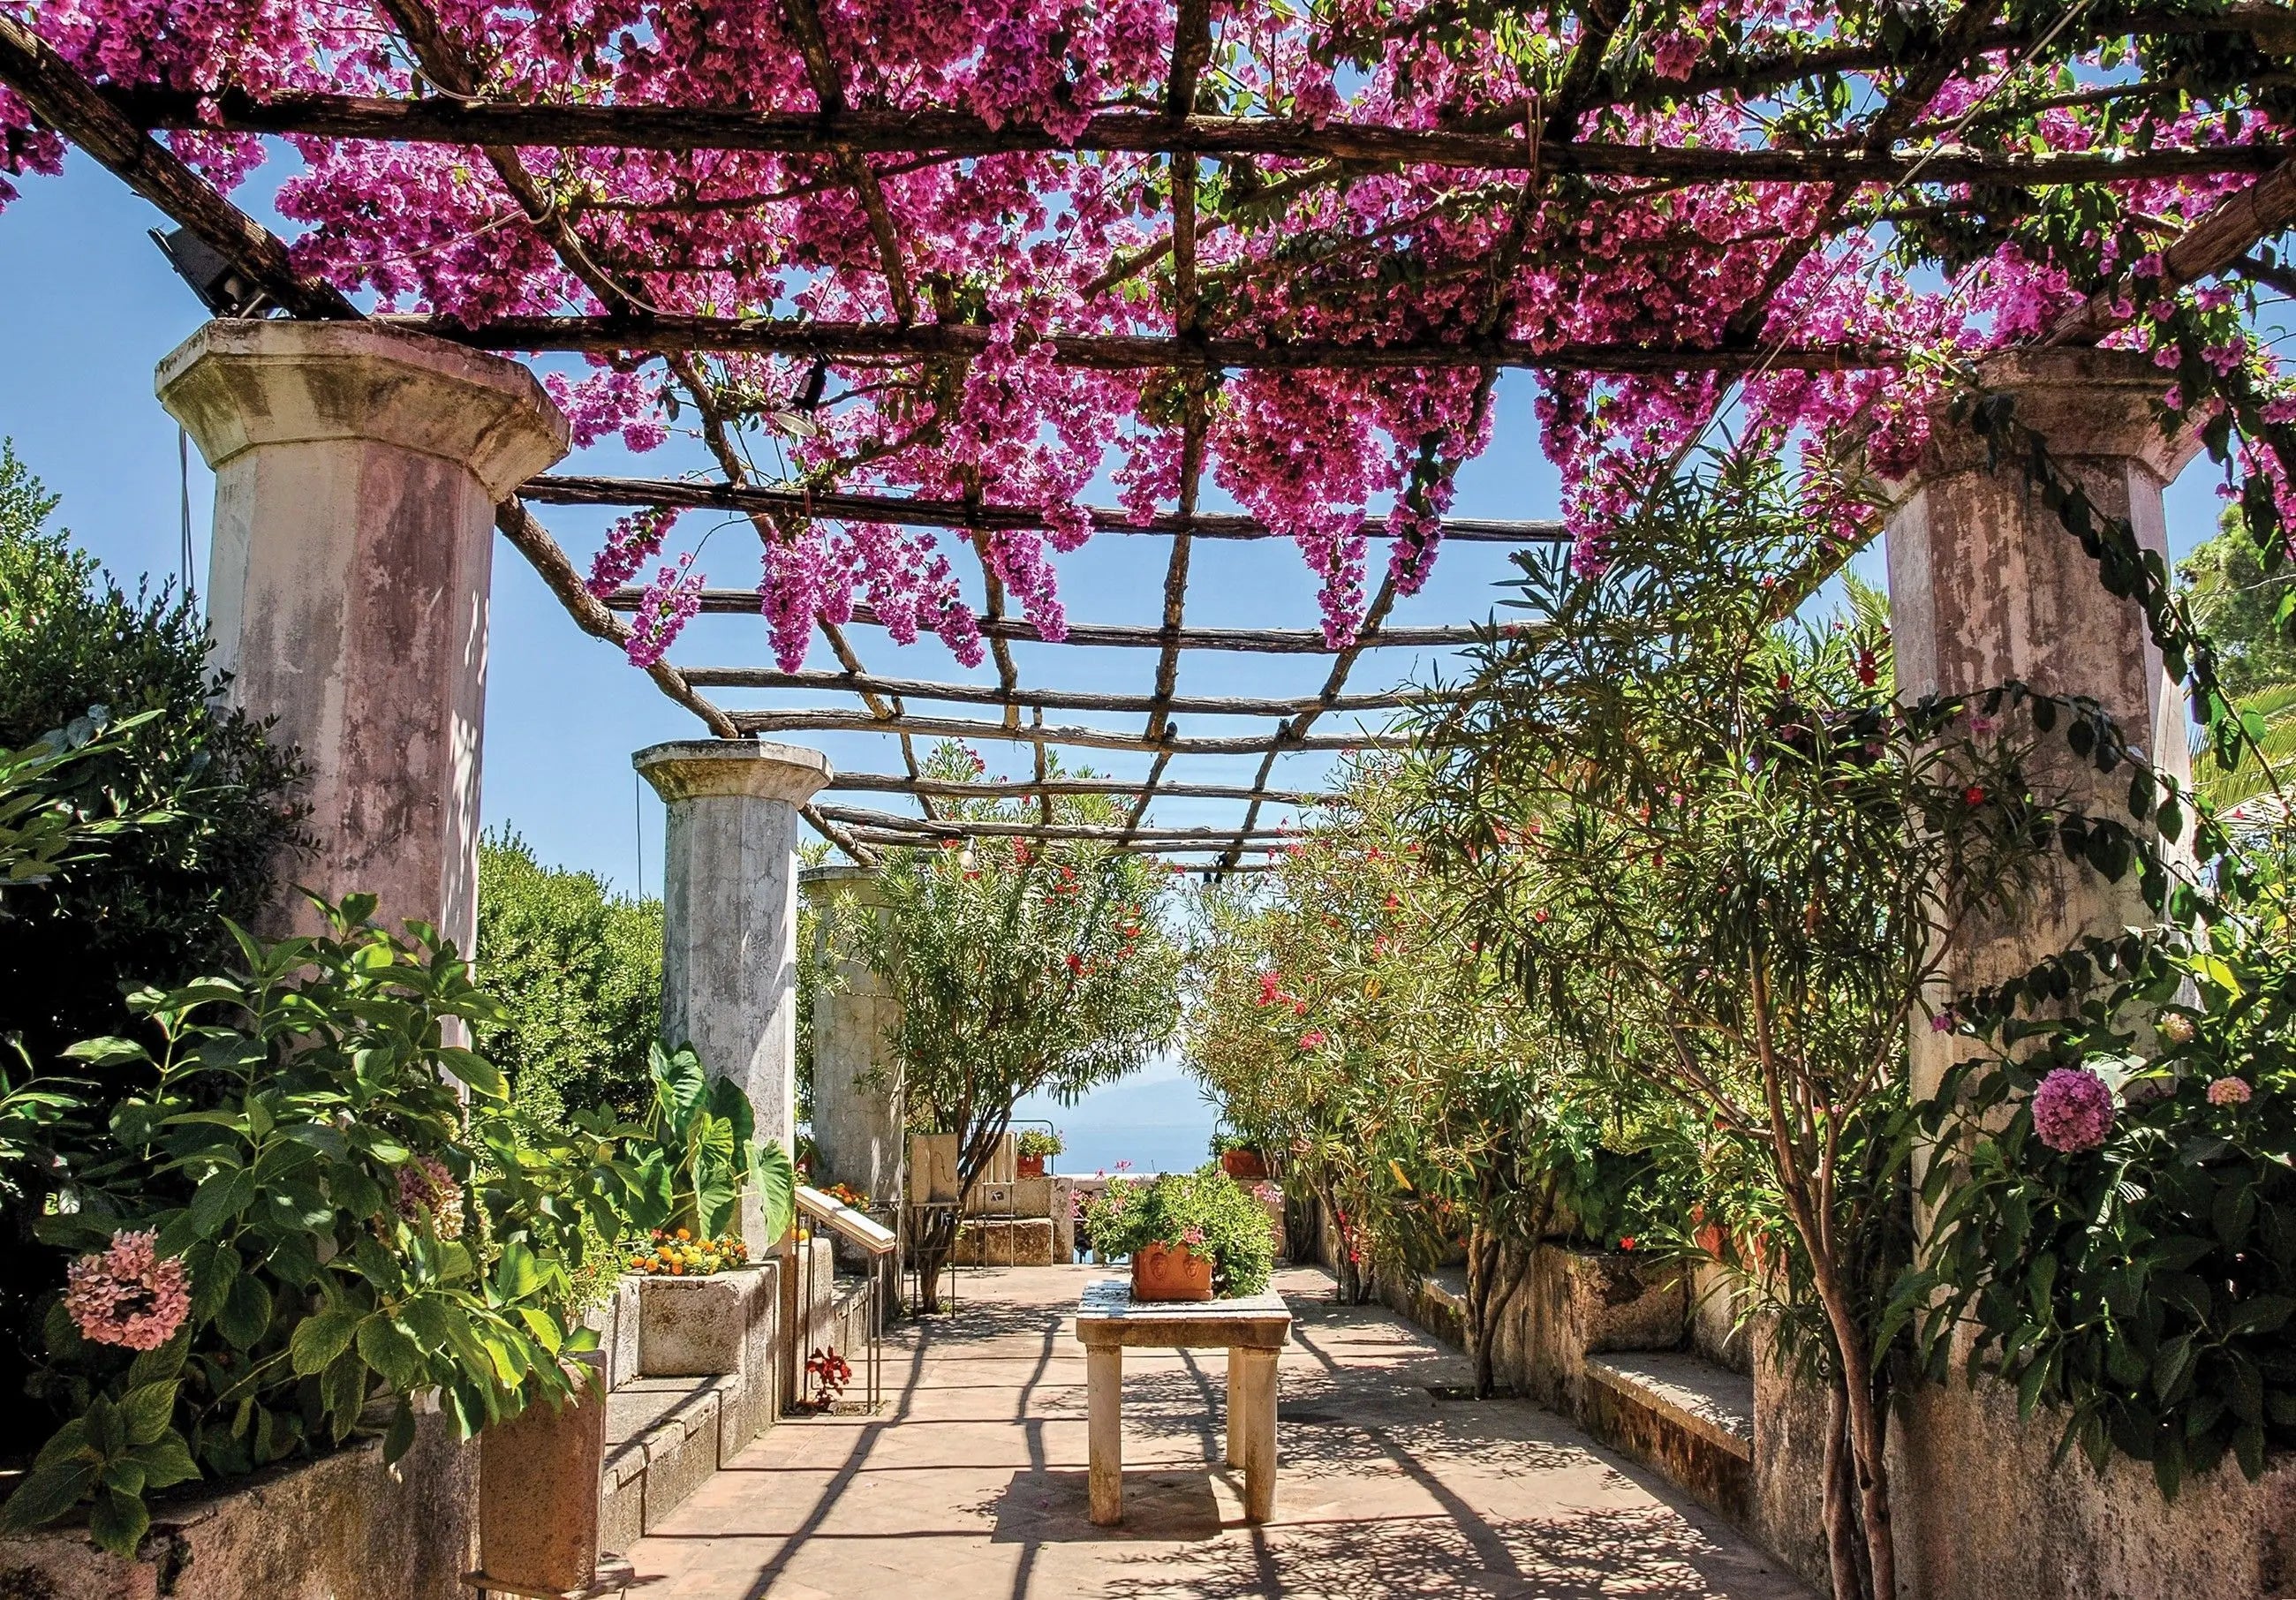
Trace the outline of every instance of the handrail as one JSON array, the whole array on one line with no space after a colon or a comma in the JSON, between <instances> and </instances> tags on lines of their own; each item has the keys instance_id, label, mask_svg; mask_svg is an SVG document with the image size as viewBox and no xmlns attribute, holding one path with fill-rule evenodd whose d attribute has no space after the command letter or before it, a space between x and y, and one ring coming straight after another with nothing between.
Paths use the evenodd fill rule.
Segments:
<instances>
[{"instance_id":1,"label":"handrail","mask_svg":"<svg viewBox=\"0 0 2296 1600\"><path fill-rule=\"evenodd\" d=\"M898 1243L895 1233L819 1190L800 1185L796 1189L797 1208L803 1216L824 1227L839 1237L873 1257L890 1253Z\"/></svg>"}]
</instances>

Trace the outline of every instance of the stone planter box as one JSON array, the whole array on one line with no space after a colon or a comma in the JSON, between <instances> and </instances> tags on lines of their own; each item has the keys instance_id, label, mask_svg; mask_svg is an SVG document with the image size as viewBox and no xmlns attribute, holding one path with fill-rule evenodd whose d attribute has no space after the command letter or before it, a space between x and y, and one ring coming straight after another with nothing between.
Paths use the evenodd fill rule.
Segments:
<instances>
[{"instance_id":1,"label":"stone planter box","mask_svg":"<svg viewBox=\"0 0 2296 1600\"><path fill-rule=\"evenodd\" d=\"M595 1576L600 1551L601 1476L604 1461L608 1397L602 1381L563 1405L533 1404L517 1416L487 1428L480 1436L480 1569L496 1586L523 1591L562 1592L587 1588Z\"/></svg>"},{"instance_id":2,"label":"stone planter box","mask_svg":"<svg viewBox=\"0 0 2296 1600\"><path fill-rule=\"evenodd\" d=\"M133 1562L104 1554L87 1542L84 1530L61 1526L0 1541L0 1595L38 1600L348 1600L354 1596L395 1600L462 1600L462 1578L473 1565L477 1518L479 1451L474 1441L457 1440L444 1418L422 1417L414 1444L395 1466L383 1466L380 1440L368 1440L330 1456L245 1480L221 1492L156 1505L152 1529Z\"/></svg>"},{"instance_id":3,"label":"stone planter box","mask_svg":"<svg viewBox=\"0 0 2296 1600\"><path fill-rule=\"evenodd\" d=\"M637 1371L648 1378L739 1374L744 1377L731 1433L744 1443L771 1424L779 1410L780 1391L775 1377L777 1333L783 1311L783 1260L768 1260L707 1277L638 1276L635 1280L638 1309Z\"/></svg>"},{"instance_id":4,"label":"stone planter box","mask_svg":"<svg viewBox=\"0 0 2296 1600\"><path fill-rule=\"evenodd\" d=\"M969 1267L1049 1266L1054 1263L1054 1225L1050 1218L1023 1218L1013 1219L968 1218L959 1227L952 1259L955 1265Z\"/></svg>"}]
</instances>

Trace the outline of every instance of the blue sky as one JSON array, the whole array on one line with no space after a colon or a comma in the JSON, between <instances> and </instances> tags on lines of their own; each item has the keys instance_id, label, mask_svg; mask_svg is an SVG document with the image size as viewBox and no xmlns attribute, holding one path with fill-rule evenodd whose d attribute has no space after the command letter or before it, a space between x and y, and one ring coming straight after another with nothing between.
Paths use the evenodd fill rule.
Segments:
<instances>
[{"instance_id":1,"label":"blue sky","mask_svg":"<svg viewBox=\"0 0 2296 1600\"><path fill-rule=\"evenodd\" d=\"M0 215L0 431L63 501L58 518L121 579L176 574L180 540L178 431L152 396L152 369L204 316L144 234L165 218L77 152L62 178L21 180L22 197ZM593 871L619 888L659 892L660 808L629 767L633 750L701 731L612 649L579 633L514 551L497 543L484 766L484 816L525 833L543 860ZM1210 1116L1170 1068L1161 1068L1099 1096L1089 1112L1056 1113L1072 1136L1064 1169L1086 1170L1128 1158L1143 1167L1201 1161ZM1195 626L1313 626L1315 582L1287 542L1197 544L1186 619ZM1532 383L1518 372L1501 382L1493 447L1461 474L1456 514L1536 518L1558 514L1557 478L1537 449ZM1072 621L1151 623L1158 617L1166 540L1105 537L1062 562L1063 595ZM1423 593L1398 607L1397 624L1455 623L1486 615L1509 565L1497 546L1451 545ZM1314 692L1328 669L1324 658L1190 653L1181 666L1181 693L1275 695ZM1152 652L1016 645L1022 682L1046 687L1146 691ZM684 663L770 665L762 621L736 616L698 618L672 656ZM965 676L934 639L901 650L875 629L853 630L871 670L910 678ZM2202 459L2170 491L2171 550L2179 556L2214 529L2211 466ZM703 464L699 448L681 440L643 458L604 445L577 455L563 470L671 475ZM716 587L750 587L757 578L755 546L739 526L715 536L701 565ZM897 748L877 735L808 735L843 770L898 771ZM581 565L596 547L609 513L545 506L537 511ZM1431 662L1386 651L1359 665L1350 686L1365 691L1424 674ZM1200 782L1248 782L1257 759L1193 757L1173 762L1172 777ZM193 451L189 469L195 577L203 577L211 480ZM1228 802L1163 801L1152 815L1164 825L1215 824L1234 818ZM1277 767L1278 784L1314 788L1324 759L1299 754ZM1026 773L1026 746L984 746L991 772ZM1266 725L1188 719L1181 731L1203 735L1263 730ZM1094 751L1100 770L1130 775L1144 771L1146 759ZM262 174L239 198L267 221ZM716 691L728 707L763 706L767 695ZM1878 580L1879 553L1868 552L1859 567ZM1082 713L1054 713L1048 721L1095 721ZM885 806L888 797L850 796L854 804ZM834 667L818 644L808 666Z\"/></svg>"}]
</instances>

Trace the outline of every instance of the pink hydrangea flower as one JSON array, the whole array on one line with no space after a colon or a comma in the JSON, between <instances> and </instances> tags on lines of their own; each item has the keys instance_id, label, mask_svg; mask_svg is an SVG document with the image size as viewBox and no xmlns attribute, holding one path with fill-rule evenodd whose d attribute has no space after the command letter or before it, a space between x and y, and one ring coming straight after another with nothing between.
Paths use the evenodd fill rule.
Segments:
<instances>
[{"instance_id":1,"label":"pink hydrangea flower","mask_svg":"<svg viewBox=\"0 0 2296 1600\"><path fill-rule=\"evenodd\" d=\"M2034 1127L2044 1145L2068 1154L2100 1147L2110 1133L2115 1118L2112 1091L2101 1078L2086 1069L2061 1068L2051 1071L2034 1092L2031 1105Z\"/></svg>"},{"instance_id":2,"label":"pink hydrangea flower","mask_svg":"<svg viewBox=\"0 0 2296 1600\"><path fill-rule=\"evenodd\" d=\"M423 1155L398 1169L398 1210L409 1221L428 1217L440 1238L457 1239L462 1230L462 1188L446 1164L436 1156Z\"/></svg>"},{"instance_id":3,"label":"pink hydrangea flower","mask_svg":"<svg viewBox=\"0 0 2296 1600\"><path fill-rule=\"evenodd\" d=\"M2252 1097L2252 1088L2245 1080L2234 1076L2225 1076L2211 1082L2207 1091L2208 1099L2211 1104L2221 1107L2230 1107L2246 1104Z\"/></svg>"},{"instance_id":4,"label":"pink hydrangea flower","mask_svg":"<svg viewBox=\"0 0 2296 1600\"><path fill-rule=\"evenodd\" d=\"M65 1306L84 1338L146 1352L166 1344L184 1322L190 1309L188 1272L183 1260L157 1256L155 1230L116 1232L107 1250L81 1257L69 1268Z\"/></svg>"}]
</instances>

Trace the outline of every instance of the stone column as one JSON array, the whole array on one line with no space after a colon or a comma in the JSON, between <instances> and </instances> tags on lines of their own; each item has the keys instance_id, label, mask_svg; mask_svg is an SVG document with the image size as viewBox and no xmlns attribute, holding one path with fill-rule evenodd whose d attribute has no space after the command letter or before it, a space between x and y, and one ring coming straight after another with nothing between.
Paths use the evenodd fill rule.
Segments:
<instances>
[{"instance_id":1,"label":"stone column","mask_svg":"<svg viewBox=\"0 0 2296 1600\"><path fill-rule=\"evenodd\" d=\"M792 1145L795 1129L796 841L800 807L832 777L827 759L806 748L761 742L702 740L658 744L637 752L633 762L666 803L663 1039L670 1047L691 1042L710 1074L741 1083L754 1110L757 1134ZM742 1231L756 1251L776 1243L757 1237L761 1222L753 1196L742 1205Z\"/></svg>"},{"instance_id":2,"label":"stone column","mask_svg":"<svg viewBox=\"0 0 2296 1600\"><path fill-rule=\"evenodd\" d=\"M1898 488L1886 526L1890 595L1898 689L1906 697L1980 690L2016 678L2046 693L2092 697L2117 719L2127 740L2181 781L2189 774L2184 699L2166 673L2138 604L2104 590L2095 564L2035 494L2014 460L1988 472L1982 439L1939 409L1920 464ZM2137 352L2062 349L2004 353L1980 368L1986 388L2014 396L2016 418L2039 434L2062 470L2107 514L2129 518L2144 547L2168 560L2162 491L2199 448L2189 429L2164 436L2152 409L2169 379ZM2133 874L2118 885L2061 860L2032 905L2012 924L1985 930L1955 957L1956 988L1988 987L2081 938L2148 919ZM2061 724L2044 742L2037 778L2074 792L2089 784L2101 800L2125 805L2128 770L2101 777L2064 748ZM1917 1028L1911 1057L1915 1094L1930 1093L1955 1055L1952 1038Z\"/></svg>"},{"instance_id":3,"label":"stone column","mask_svg":"<svg viewBox=\"0 0 2296 1600\"><path fill-rule=\"evenodd\" d=\"M816 992L813 1004L813 1110L811 1129L819 1161L818 1182L841 1182L867 1194L873 1202L899 1204L903 1191L905 1144L898 1063L890 1037L900 1020L899 1001L885 981L867 963L854 956L832 961L824 950L820 970L837 982ZM883 899L877 871L849 865L807 868L800 881L810 902L825 914L839 899L848 899L861 915L874 915Z\"/></svg>"},{"instance_id":4,"label":"stone column","mask_svg":"<svg viewBox=\"0 0 2296 1600\"><path fill-rule=\"evenodd\" d=\"M514 362L365 322L213 321L160 364L157 393L217 474L208 594L213 666L232 675L228 698L256 717L276 718L275 740L299 747L307 764L316 859L292 866L289 878L332 894L373 892L383 922L430 921L466 953L472 948L494 505L507 491L567 453L569 427L530 373ZM299 899L278 912L281 926L315 925Z\"/></svg>"},{"instance_id":5,"label":"stone column","mask_svg":"<svg viewBox=\"0 0 2296 1600\"><path fill-rule=\"evenodd\" d=\"M2054 1462L2054 1423L2020 1424L2013 1395L1995 1385L1964 1387L1956 1364L1948 1383L1908 1386L1892 1434L1892 1489L1902 1588L1939 1600L1985 1600L2008 1595L2251 1592L2259 1540L2259 1497L2229 1465L2164 1502L2141 1465L2121 1460L2099 1475L2079 1458ZM2014 677L2052 693L2093 697L2156 766L2181 778L2188 772L2185 708L2135 603L2107 593L2093 562L2029 487L2015 460L1987 472L1982 440L1939 411L1920 467L1901 488L1886 528L1898 687L1908 696L1981 689ZM2016 417L2039 434L2060 467L2108 514L2128 517L2144 548L2167 561L2163 489L2196 451L2191 432L2161 433L2151 408L2170 378L2136 352L2054 349L1997 356L1980 369L1987 388L2014 395ZM2087 935L2151 920L2132 874L2117 884L2058 857L2034 898L2015 915L1980 930L1951 956L1950 985L1964 989L1994 984ZM1819 1448L1800 1391L1766 1383L1758 1399L1757 1449L1787 1439L1785 1454L1758 1465L1766 1482L1817 1471ZM2100 775L2063 746L2061 722L2034 764L2036 782L2079 795L2087 789L2115 812L2126 804L2128 769ZM1915 1093L1926 1095L1957 1056L1954 1037L1915 1027L1909 1063ZM1822 1533L1809 1529L1805 1547L1822 1551Z\"/></svg>"}]
</instances>

